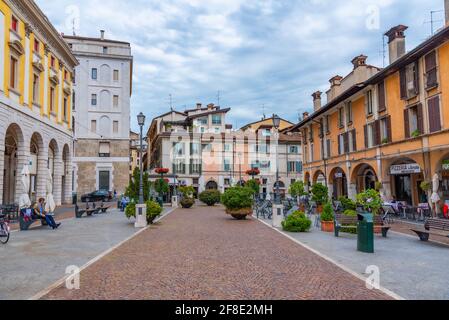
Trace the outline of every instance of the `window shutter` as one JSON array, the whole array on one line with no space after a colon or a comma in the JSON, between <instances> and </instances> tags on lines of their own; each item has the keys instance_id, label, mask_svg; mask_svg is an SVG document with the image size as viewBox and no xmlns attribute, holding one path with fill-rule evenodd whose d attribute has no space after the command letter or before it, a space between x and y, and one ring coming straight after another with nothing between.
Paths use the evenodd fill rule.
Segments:
<instances>
[{"instance_id":1,"label":"window shutter","mask_svg":"<svg viewBox=\"0 0 449 320\"><path fill-rule=\"evenodd\" d=\"M356 135L356 131L354 128L351 132L352 136L352 144L353 150L352 150L353 152L357 151L357 146Z\"/></svg>"},{"instance_id":2,"label":"window shutter","mask_svg":"<svg viewBox=\"0 0 449 320\"><path fill-rule=\"evenodd\" d=\"M343 135L344 147L344 153L349 153L349 132L345 132Z\"/></svg>"},{"instance_id":3,"label":"window shutter","mask_svg":"<svg viewBox=\"0 0 449 320\"><path fill-rule=\"evenodd\" d=\"M385 87L385 83L383 80L378 86L378 92L379 108L378 112L382 112L386 110L386 104Z\"/></svg>"},{"instance_id":4,"label":"window shutter","mask_svg":"<svg viewBox=\"0 0 449 320\"><path fill-rule=\"evenodd\" d=\"M404 111L404 122L405 138L410 138L410 134L409 117L409 111L410 110L406 109Z\"/></svg>"},{"instance_id":5,"label":"window shutter","mask_svg":"<svg viewBox=\"0 0 449 320\"><path fill-rule=\"evenodd\" d=\"M436 132L441 130L440 108L440 100L439 96L435 96L428 100L429 123L429 129L430 133Z\"/></svg>"},{"instance_id":6,"label":"window shutter","mask_svg":"<svg viewBox=\"0 0 449 320\"><path fill-rule=\"evenodd\" d=\"M375 136L374 134L375 140L374 144L376 145L380 145L381 143L381 131L380 120L376 120L374 124L375 132Z\"/></svg>"},{"instance_id":7,"label":"window shutter","mask_svg":"<svg viewBox=\"0 0 449 320\"><path fill-rule=\"evenodd\" d=\"M366 124L364 127L364 136L365 144L365 148L368 148L369 146L368 130L368 126Z\"/></svg>"},{"instance_id":8,"label":"window shutter","mask_svg":"<svg viewBox=\"0 0 449 320\"><path fill-rule=\"evenodd\" d=\"M438 85L437 76L437 66L436 55L436 51L434 51L425 56L425 63L426 83L426 88L432 88Z\"/></svg>"},{"instance_id":9,"label":"window shutter","mask_svg":"<svg viewBox=\"0 0 449 320\"><path fill-rule=\"evenodd\" d=\"M415 62L414 71L414 84L415 94L418 95L420 91L419 88L419 61L417 61Z\"/></svg>"},{"instance_id":10,"label":"window shutter","mask_svg":"<svg viewBox=\"0 0 449 320\"><path fill-rule=\"evenodd\" d=\"M401 99L403 100L407 100L408 95L407 94L406 75L406 69L404 68L400 70L400 89Z\"/></svg>"},{"instance_id":11,"label":"window shutter","mask_svg":"<svg viewBox=\"0 0 449 320\"><path fill-rule=\"evenodd\" d=\"M424 130L423 113L423 107L421 103L420 102L417 106L417 115L418 129L421 135L424 134Z\"/></svg>"},{"instance_id":12,"label":"window shutter","mask_svg":"<svg viewBox=\"0 0 449 320\"><path fill-rule=\"evenodd\" d=\"M330 158L331 156L331 141L329 138L327 141L327 158Z\"/></svg>"},{"instance_id":13,"label":"window shutter","mask_svg":"<svg viewBox=\"0 0 449 320\"><path fill-rule=\"evenodd\" d=\"M338 154L341 155L342 153L341 139L341 135L338 135Z\"/></svg>"},{"instance_id":14,"label":"window shutter","mask_svg":"<svg viewBox=\"0 0 449 320\"><path fill-rule=\"evenodd\" d=\"M387 136L388 142L392 142L391 120L391 116L389 116L386 118L387 132Z\"/></svg>"}]
</instances>

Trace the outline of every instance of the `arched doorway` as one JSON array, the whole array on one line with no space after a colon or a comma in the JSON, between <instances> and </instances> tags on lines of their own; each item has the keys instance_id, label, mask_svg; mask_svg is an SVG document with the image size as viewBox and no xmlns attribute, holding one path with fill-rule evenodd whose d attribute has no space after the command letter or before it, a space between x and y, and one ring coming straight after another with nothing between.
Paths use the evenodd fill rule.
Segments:
<instances>
[{"instance_id":1,"label":"arched doorway","mask_svg":"<svg viewBox=\"0 0 449 320\"><path fill-rule=\"evenodd\" d=\"M59 151L57 143L54 139L50 142L49 146L48 157L48 168L52 177L53 185L53 195L55 195L56 185L55 179L56 177L56 158Z\"/></svg>"},{"instance_id":2,"label":"arched doorway","mask_svg":"<svg viewBox=\"0 0 449 320\"><path fill-rule=\"evenodd\" d=\"M361 164L355 168L353 175L352 183L355 183L357 193L360 193L370 189L376 189L376 183L378 179L377 175L373 167L367 164Z\"/></svg>"},{"instance_id":3,"label":"arched doorway","mask_svg":"<svg viewBox=\"0 0 449 320\"><path fill-rule=\"evenodd\" d=\"M313 184L317 184L319 183L323 185L326 185L326 178L324 174L321 170L317 170L319 171L315 172L313 180Z\"/></svg>"},{"instance_id":4,"label":"arched doorway","mask_svg":"<svg viewBox=\"0 0 449 320\"><path fill-rule=\"evenodd\" d=\"M214 181L209 181L206 185L206 190L218 190L218 184Z\"/></svg>"},{"instance_id":5,"label":"arched doorway","mask_svg":"<svg viewBox=\"0 0 449 320\"><path fill-rule=\"evenodd\" d=\"M15 124L11 124L6 131L5 142L4 167L3 194L3 204L11 204L15 203L16 199L16 187L18 178L17 173L19 171L18 164L18 153L21 148L23 151L23 144L24 140L22 132L19 126Z\"/></svg>"},{"instance_id":6,"label":"arched doorway","mask_svg":"<svg viewBox=\"0 0 449 320\"><path fill-rule=\"evenodd\" d=\"M331 172L329 179L329 183L332 184L333 189L333 193L332 195L334 199L337 199L341 197L347 197L348 195L348 186L346 172L345 174L344 170L339 167L335 168Z\"/></svg>"},{"instance_id":7,"label":"arched doorway","mask_svg":"<svg viewBox=\"0 0 449 320\"><path fill-rule=\"evenodd\" d=\"M277 190L278 185L279 186L279 190L281 197L285 197L286 191L286 187L284 182L282 181L278 181L280 182L275 182L273 186L273 194L275 194Z\"/></svg>"}]
</instances>

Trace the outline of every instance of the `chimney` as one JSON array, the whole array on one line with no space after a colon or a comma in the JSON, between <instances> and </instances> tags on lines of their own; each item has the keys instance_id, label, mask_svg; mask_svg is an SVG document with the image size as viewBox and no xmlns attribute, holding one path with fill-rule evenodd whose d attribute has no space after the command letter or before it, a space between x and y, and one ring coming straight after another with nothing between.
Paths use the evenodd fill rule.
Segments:
<instances>
[{"instance_id":1,"label":"chimney","mask_svg":"<svg viewBox=\"0 0 449 320\"><path fill-rule=\"evenodd\" d=\"M445 25L448 26L449 26L449 0L445 0L444 4L445 6Z\"/></svg>"},{"instance_id":2,"label":"chimney","mask_svg":"<svg viewBox=\"0 0 449 320\"><path fill-rule=\"evenodd\" d=\"M309 117L309 113L308 112L304 112L303 115L303 120L307 119Z\"/></svg>"},{"instance_id":3,"label":"chimney","mask_svg":"<svg viewBox=\"0 0 449 320\"><path fill-rule=\"evenodd\" d=\"M338 75L336 76L335 76L329 80L330 84L330 89L327 94L328 102L331 101L340 94L341 88L341 81L344 78Z\"/></svg>"},{"instance_id":4,"label":"chimney","mask_svg":"<svg viewBox=\"0 0 449 320\"><path fill-rule=\"evenodd\" d=\"M361 66L366 66L366 61L368 57L362 54L356 57L351 61L354 67L354 69L356 69Z\"/></svg>"},{"instance_id":5,"label":"chimney","mask_svg":"<svg viewBox=\"0 0 449 320\"><path fill-rule=\"evenodd\" d=\"M314 110L315 112L322 108L322 103L321 98L322 92L320 91L318 91L312 94L314 106Z\"/></svg>"},{"instance_id":6,"label":"chimney","mask_svg":"<svg viewBox=\"0 0 449 320\"><path fill-rule=\"evenodd\" d=\"M200 110L202 108L202 104L201 103L197 103L197 105L196 105L198 110Z\"/></svg>"},{"instance_id":7,"label":"chimney","mask_svg":"<svg viewBox=\"0 0 449 320\"><path fill-rule=\"evenodd\" d=\"M209 109L207 110L212 110L214 108L214 104L213 103L209 103L211 104L208 104L207 108Z\"/></svg>"},{"instance_id":8,"label":"chimney","mask_svg":"<svg viewBox=\"0 0 449 320\"><path fill-rule=\"evenodd\" d=\"M406 53L405 35L404 31L408 29L408 27L403 25L399 25L392 28L384 34L389 38L389 55L390 65L396 61L400 58Z\"/></svg>"},{"instance_id":9,"label":"chimney","mask_svg":"<svg viewBox=\"0 0 449 320\"><path fill-rule=\"evenodd\" d=\"M101 40L104 40L105 38L105 30L100 30L101 36Z\"/></svg>"}]
</instances>

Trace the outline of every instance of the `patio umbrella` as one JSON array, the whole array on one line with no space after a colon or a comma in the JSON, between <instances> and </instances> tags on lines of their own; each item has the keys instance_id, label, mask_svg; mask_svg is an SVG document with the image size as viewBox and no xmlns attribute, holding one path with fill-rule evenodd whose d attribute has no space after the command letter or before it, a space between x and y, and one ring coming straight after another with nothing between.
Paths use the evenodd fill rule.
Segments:
<instances>
[{"instance_id":1,"label":"patio umbrella","mask_svg":"<svg viewBox=\"0 0 449 320\"><path fill-rule=\"evenodd\" d=\"M48 170L48 174L46 188L46 196L45 211L48 213L53 213L56 207L56 206L53 195L53 179L50 170Z\"/></svg>"},{"instance_id":2,"label":"patio umbrella","mask_svg":"<svg viewBox=\"0 0 449 320\"><path fill-rule=\"evenodd\" d=\"M31 205L31 201L28 193L30 186L30 176L29 165L25 164L21 173L22 178L21 179L23 190L23 194L20 196L19 201L19 207L20 209L29 208Z\"/></svg>"},{"instance_id":3,"label":"patio umbrella","mask_svg":"<svg viewBox=\"0 0 449 320\"><path fill-rule=\"evenodd\" d=\"M433 189L432 191L431 202L435 204L436 203L437 203L441 200L438 194L439 189L439 185L440 183L438 174L433 175L432 184Z\"/></svg>"}]
</instances>

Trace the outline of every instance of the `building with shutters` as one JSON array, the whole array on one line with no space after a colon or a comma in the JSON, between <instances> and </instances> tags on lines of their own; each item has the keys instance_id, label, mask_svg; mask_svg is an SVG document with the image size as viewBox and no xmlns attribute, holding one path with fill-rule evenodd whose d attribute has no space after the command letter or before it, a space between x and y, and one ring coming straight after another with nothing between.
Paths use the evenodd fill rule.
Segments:
<instances>
[{"instance_id":1,"label":"building with shutters","mask_svg":"<svg viewBox=\"0 0 449 320\"><path fill-rule=\"evenodd\" d=\"M71 109L72 99L72 78L74 69L78 62L63 39L33 0L0 0L0 204L17 204L21 195L27 192L33 202L46 195L49 170L52 177L54 198L57 205L70 202L72 193L72 172L73 138ZM21 181L21 173L27 164L30 168L30 188L24 191Z\"/></svg>"},{"instance_id":2,"label":"building with shutters","mask_svg":"<svg viewBox=\"0 0 449 320\"><path fill-rule=\"evenodd\" d=\"M422 181L431 181L435 174L439 175L441 182L440 197L444 200L449 200L449 1L445 0L446 26L411 51L406 52L406 26L400 25L389 30L385 35L388 39L390 64L382 69L367 64L367 57L362 55L353 59L353 70L346 77L336 76L330 80L331 86L327 94L327 104L321 104L321 92L313 93L314 110L312 114L305 113L303 121L288 130L302 133L303 144L305 180L309 185L320 181L329 186L330 195L335 198L344 195L354 198L356 194L369 188L374 188L376 181L382 182L383 187L382 191L386 199L394 199L416 205L426 201L426 194L419 188Z\"/></svg>"},{"instance_id":3,"label":"building with shutters","mask_svg":"<svg viewBox=\"0 0 449 320\"><path fill-rule=\"evenodd\" d=\"M92 38L76 36L63 36L66 41L79 61L79 66L75 69L74 90L74 106L73 110L74 120L75 156L73 160L74 166L75 186L78 196L98 190L115 191L120 195L124 193L129 181L130 163L130 101L132 90L132 73L133 61L130 44L126 42L106 39L103 30L99 38Z\"/></svg>"}]
</instances>

